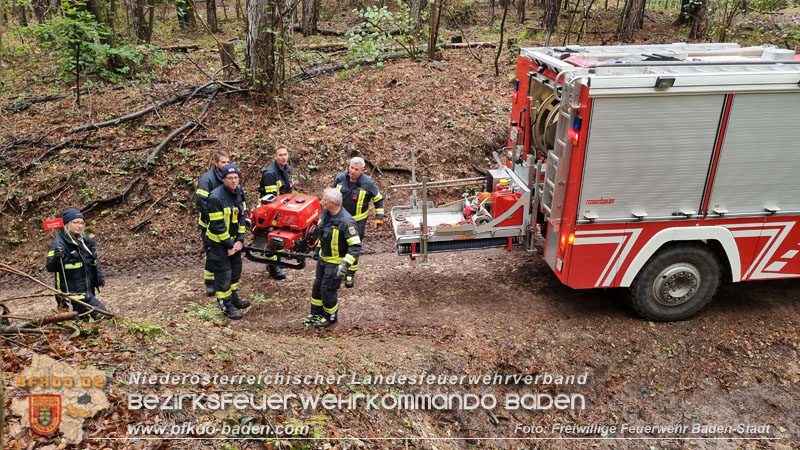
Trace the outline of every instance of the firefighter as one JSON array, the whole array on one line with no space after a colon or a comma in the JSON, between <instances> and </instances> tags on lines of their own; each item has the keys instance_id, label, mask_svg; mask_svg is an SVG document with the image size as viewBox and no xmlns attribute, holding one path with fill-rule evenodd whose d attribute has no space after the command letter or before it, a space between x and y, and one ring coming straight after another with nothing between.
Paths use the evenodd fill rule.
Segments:
<instances>
[{"instance_id":1,"label":"firefighter","mask_svg":"<svg viewBox=\"0 0 800 450\"><path fill-rule=\"evenodd\" d=\"M259 186L259 193L262 201L269 201L265 198L270 194L276 197L283 194L291 193L293 189L292 173L292 169L288 162L289 158L288 149L285 145L280 145L275 149L274 156L275 160L263 170ZM282 280L286 278L286 274L281 267L267 263L270 277L277 280ZM280 261L278 254L267 258L276 262Z\"/></svg>"},{"instance_id":2,"label":"firefighter","mask_svg":"<svg viewBox=\"0 0 800 450\"><path fill-rule=\"evenodd\" d=\"M217 150L212 155L211 162L213 167L200 177L195 195L195 204L199 210L198 227L201 233L202 240L207 230L208 223L207 200L211 192L216 188L222 185L222 168L230 162L229 154L223 150ZM210 270L207 258L204 264L204 281L206 288L206 294L209 296L215 296L214 279L213 272Z\"/></svg>"},{"instance_id":3,"label":"firefighter","mask_svg":"<svg viewBox=\"0 0 800 450\"><path fill-rule=\"evenodd\" d=\"M376 218L374 224L375 229L382 225L384 215L383 198L373 180L368 175L364 174L365 162L362 157L355 157L350 160L348 171L338 174L335 179L333 186L342 193L343 201L342 205L352 216L356 222L356 228L361 239L364 237L370 201L374 202ZM354 277L358 267L358 260L349 268L345 278L345 286L351 289L354 285Z\"/></svg>"},{"instance_id":4,"label":"firefighter","mask_svg":"<svg viewBox=\"0 0 800 450\"><path fill-rule=\"evenodd\" d=\"M304 326L313 324L318 328L326 328L336 322L339 316L338 309L338 292L342 279L350 268L357 261L361 248L361 241L356 228L356 222L352 217L342 206L342 193L333 188L324 189L322 200L324 210L319 223L320 239L314 256L317 260L316 275L312 288L310 315L303 320Z\"/></svg>"},{"instance_id":5,"label":"firefighter","mask_svg":"<svg viewBox=\"0 0 800 450\"><path fill-rule=\"evenodd\" d=\"M241 319L242 315L239 310L251 306L249 301L239 299L238 290L242 267L241 252L246 231L244 212L245 208L243 191L239 185L240 173L237 164L227 164L222 168L223 184L212 191L208 197L207 206L209 222L204 239L204 244L208 265L214 276L215 293L220 307L229 318L235 320Z\"/></svg>"},{"instance_id":6,"label":"firefighter","mask_svg":"<svg viewBox=\"0 0 800 450\"><path fill-rule=\"evenodd\" d=\"M46 267L48 271L55 273L55 287L62 292L75 294L72 296L97 309L107 311L106 307L94 294L105 285L105 275L97 263L96 242L84 234L85 218L79 210L70 208L63 212L62 219L64 226L57 236L52 240L47 256ZM83 305L56 296L59 309L66 308L71 302L74 311L82 315L92 310ZM100 313L94 311L82 317L96 319L100 317Z\"/></svg>"}]
</instances>

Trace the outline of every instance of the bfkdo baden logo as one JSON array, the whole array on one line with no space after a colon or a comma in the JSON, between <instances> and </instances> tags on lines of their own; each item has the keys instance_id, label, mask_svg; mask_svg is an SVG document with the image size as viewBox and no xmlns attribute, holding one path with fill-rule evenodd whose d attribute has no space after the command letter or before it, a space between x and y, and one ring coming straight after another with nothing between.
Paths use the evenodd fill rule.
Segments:
<instances>
[{"instance_id":1,"label":"bfkdo baden logo","mask_svg":"<svg viewBox=\"0 0 800 450\"><path fill-rule=\"evenodd\" d=\"M43 394L33 394L29 396L29 421L31 429L35 432L42 435L47 435L51 434L57 430L61 424L62 412L62 400L61 395Z\"/></svg>"},{"instance_id":2,"label":"bfkdo baden logo","mask_svg":"<svg viewBox=\"0 0 800 450\"><path fill-rule=\"evenodd\" d=\"M16 389L12 398L11 411L20 417L22 424L27 424L33 432L44 435L54 440L62 439L65 444L79 444L84 438L83 426L86 420L110 406L104 390L107 386L106 373L91 366L83 368L75 367L63 361L57 361L46 355L34 353L30 365L22 370L16 378Z\"/></svg>"}]
</instances>

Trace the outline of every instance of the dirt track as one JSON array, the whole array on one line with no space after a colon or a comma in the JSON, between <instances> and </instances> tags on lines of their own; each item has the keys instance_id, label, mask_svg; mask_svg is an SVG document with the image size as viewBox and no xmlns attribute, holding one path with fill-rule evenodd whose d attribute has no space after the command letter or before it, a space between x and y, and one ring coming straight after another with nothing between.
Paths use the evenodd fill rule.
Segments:
<instances>
[{"instance_id":1,"label":"dirt track","mask_svg":"<svg viewBox=\"0 0 800 450\"><path fill-rule=\"evenodd\" d=\"M499 411L497 425L489 415L450 411L444 415L368 416L360 426L342 418L340 426L377 433L407 421L413 426L397 428L407 436L459 436L467 440L437 442L437 448L476 445L504 446L510 443L474 439L489 436L521 437L513 432L517 423L549 425L562 421L589 424L769 424L770 432L761 435L701 434L689 437L769 437L783 440L748 442L759 447L784 449L800 441L800 365L798 323L800 284L796 281L774 281L723 286L714 302L690 321L657 324L637 318L624 301L624 290L573 290L560 284L539 256L519 249L433 255L431 268L384 250L392 244L385 231L361 260L356 290L341 289L342 321L326 333L305 329L298 320L307 313L313 267L291 272L284 282L269 281L262 265L245 262L241 296L254 302L242 320L217 328L190 318L188 326L178 325L162 345L178 353L215 352L219 344L235 355L225 362L225 369L243 371L264 369L325 370L339 368L357 371L426 371L456 374L519 373L589 374L588 384L571 388L587 396L587 410L567 414L526 411ZM165 260L149 270L142 261L123 271L121 264L113 265L103 300L120 315L164 324L194 309L189 302L208 303L202 291L200 259L194 254ZM661 440L665 448L737 448L743 441L695 440ZM51 299L37 303L32 311L45 314ZM514 391L515 386L490 386L495 393ZM590 446L591 441L560 442L571 447ZM136 362L140 369L150 370L156 362ZM217 335L232 343L227 347L214 339ZM172 371L187 367L178 358ZM221 364L211 359L208 368ZM623 448L628 441L616 441Z\"/></svg>"}]
</instances>

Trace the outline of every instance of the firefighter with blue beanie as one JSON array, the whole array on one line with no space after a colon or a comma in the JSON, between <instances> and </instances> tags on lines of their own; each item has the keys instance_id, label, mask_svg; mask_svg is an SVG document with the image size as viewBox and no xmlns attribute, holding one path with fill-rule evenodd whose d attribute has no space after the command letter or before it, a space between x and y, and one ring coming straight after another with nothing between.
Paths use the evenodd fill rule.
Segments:
<instances>
[{"instance_id":1,"label":"firefighter with blue beanie","mask_svg":"<svg viewBox=\"0 0 800 450\"><path fill-rule=\"evenodd\" d=\"M359 237L363 242L369 210L369 203L373 201L374 205L376 218L374 224L375 229L383 223L384 213L383 198L372 178L365 174L365 160L360 157L355 157L350 160L348 170L337 175L332 186L342 193L342 205L355 221ZM345 287L353 288L355 274L358 268L358 260L348 268L345 278Z\"/></svg>"},{"instance_id":2,"label":"firefighter with blue beanie","mask_svg":"<svg viewBox=\"0 0 800 450\"><path fill-rule=\"evenodd\" d=\"M209 221L204 240L204 245L209 266L214 275L214 284L215 294L219 305L228 318L235 320L243 318L240 310L250 306L250 301L240 300L238 294L239 282L242 270L242 250L246 232L244 195L240 185L240 173L237 164L227 164L222 169L223 184L212 191L208 197L207 206Z\"/></svg>"},{"instance_id":3,"label":"firefighter with blue beanie","mask_svg":"<svg viewBox=\"0 0 800 450\"><path fill-rule=\"evenodd\" d=\"M79 210L70 208L64 211L62 217L63 227L57 236L52 240L47 256L46 267L48 271L55 274L55 286L59 291L70 294L74 298L83 302L98 310L107 311L106 307L95 295L105 284L105 276L98 263L96 248L96 242L84 234L85 218ZM65 308L71 302L73 310L83 318L91 317L95 319L102 317L100 313L78 303L63 299L57 295L56 299L59 308Z\"/></svg>"}]
</instances>

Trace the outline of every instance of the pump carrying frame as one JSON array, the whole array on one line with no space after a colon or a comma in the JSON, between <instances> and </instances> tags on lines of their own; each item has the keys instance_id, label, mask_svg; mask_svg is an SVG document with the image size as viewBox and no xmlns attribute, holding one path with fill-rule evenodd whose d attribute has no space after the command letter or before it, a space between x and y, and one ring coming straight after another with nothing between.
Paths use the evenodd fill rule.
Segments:
<instances>
[{"instance_id":1,"label":"pump carrying frame","mask_svg":"<svg viewBox=\"0 0 800 450\"><path fill-rule=\"evenodd\" d=\"M526 243L530 234L532 192L528 181L515 172L514 168L505 167L497 157L499 168L489 171L489 177L479 177L437 181L429 181L427 176L423 176L421 182L416 182L417 178L414 152L412 149L412 183L396 185L389 187L395 189L411 189L412 193L409 205L396 206L391 209L392 227L395 235L398 254L413 257L422 256L424 265L430 265L428 254L434 253L485 248L505 247L509 250L515 245ZM436 207L429 199L429 189L457 187L492 185L492 180L507 179L511 187L522 195L501 217L481 216L467 220L464 215L467 199L467 193L462 199ZM502 222L522 209L522 224L509 226L499 226ZM416 190L421 190L421 204L416 201Z\"/></svg>"}]
</instances>

